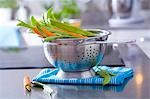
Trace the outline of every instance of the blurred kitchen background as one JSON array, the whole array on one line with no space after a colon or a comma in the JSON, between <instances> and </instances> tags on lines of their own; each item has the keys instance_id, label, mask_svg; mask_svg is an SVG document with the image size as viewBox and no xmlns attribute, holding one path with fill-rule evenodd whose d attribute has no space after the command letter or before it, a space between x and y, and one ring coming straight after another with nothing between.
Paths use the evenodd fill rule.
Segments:
<instances>
[{"instance_id":1,"label":"blurred kitchen background","mask_svg":"<svg viewBox=\"0 0 150 99\"><path fill-rule=\"evenodd\" d=\"M75 1L76 1L77 5L73 5L72 7L69 8L76 10L79 9L79 13L78 18L80 18L82 21L82 25L85 26L89 26L93 25L99 26L108 24L111 18L114 17L122 19L129 19L130 17L134 17L136 24L136 18L142 17L144 20L149 18L150 17L149 13L150 7L150 2L149 0L35 0L0 0L0 14L1 12L0 21L10 20L9 19L13 20L20 19L27 21L31 15L33 15L37 17L41 17L44 11L45 12L49 7L53 7L55 10L59 10L58 11L62 9L62 7L60 7L62 2L65 3L65 1L70 1L68 2ZM135 13L137 14L135 15L131 15ZM68 4L68 9L69 7L69 2ZM77 12L73 13L71 14L77 14L75 13ZM143 19L139 20L142 21L142 20Z\"/></svg>"},{"instance_id":2,"label":"blurred kitchen background","mask_svg":"<svg viewBox=\"0 0 150 99\"><path fill-rule=\"evenodd\" d=\"M67 9L72 9L70 10L64 11L64 17L60 16L66 20L71 23L76 22L75 25L81 26L81 28L103 29L104 29L108 30L112 32L112 35L108 38L111 39L116 40L124 38L127 39L136 39L136 40L141 42L146 41L144 40L150 41L150 0L0 0L0 48L25 48L23 47L42 45L41 39L34 35L29 33L24 29L16 27L17 22L17 18L18 19L28 22L29 19L31 15L36 17L37 18L42 18L42 14L50 7L54 7L52 8L57 12L58 10L58 12L63 10L63 6ZM149 49L146 43L144 45L139 43L139 46L145 50L150 53Z\"/></svg>"}]
</instances>

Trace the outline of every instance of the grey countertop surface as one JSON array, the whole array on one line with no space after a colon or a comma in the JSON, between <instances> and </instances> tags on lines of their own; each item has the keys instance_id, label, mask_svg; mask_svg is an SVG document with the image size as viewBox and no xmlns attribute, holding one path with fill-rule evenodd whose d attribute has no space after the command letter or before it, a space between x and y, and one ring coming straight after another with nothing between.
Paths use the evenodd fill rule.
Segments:
<instances>
[{"instance_id":1,"label":"grey countertop surface","mask_svg":"<svg viewBox=\"0 0 150 99\"><path fill-rule=\"evenodd\" d=\"M121 56L125 63L126 67L130 67L133 68L134 72L134 76L131 78L125 81L123 85L115 86L111 86L91 85L69 85L49 84L49 86L55 91L52 95L53 99L101 99L99 98L108 99L148 99L150 96L150 85L149 87L150 79L149 75L150 67L150 60L142 50L135 44L123 44L118 47ZM49 95L45 94L42 89L37 88L33 87L31 93L29 93L24 90L23 83L23 79L24 75L28 75L32 78L38 74L41 69L2 69L4 70L0 70L0 98L3 99L51 99Z\"/></svg>"},{"instance_id":2,"label":"grey countertop surface","mask_svg":"<svg viewBox=\"0 0 150 99\"><path fill-rule=\"evenodd\" d=\"M150 40L150 30L149 25L145 25L142 29L140 26L136 25L137 26L133 29L128 29L131 27L121 29L117 28L104 27L104 29L108 29L108 30L112 31L112 36L111 34L108 40L130 39L135 39L137 40L136 44L124 44L118 47L118 50L124 62L126 67L130 67L133 68L134 72L134 76L123 84L124 85L116 86L106 86L104 87L100 85L83 85L85 86L77 85L66 85L50 84L49 86L55 90L55 93L51 96L53 96L53 99L101 99L99 98L106 99L149 99L150 95L150 85L149 87L150 79L150 72L149 74L150 68L150 46L149 48ZM46 94L44 94L43 90L37 88L33 88L31 93L28 93L24 90L23 85L23 79L24 75L28 75L32 78L37 75L40 71L41 70L40 66L44 65L46 67L50 66L49 65L47 61L46 61L42 51L42 47L41 46L29 45L28 39L27 39L25 35L25 40L28 46L27 48L23 48L17 55L13 52L9 50L3 49L0 50L0 66L7 67L16 66L25 67L36 66L36 68L24 68L18 69L20 68L12 69L13 68L5 69L7 68L0 69L0 99L50 99L50 97ZM90 26L89 26L91 28L95 28ZM30 53L34 51L36 52L32 53ZM27 57L30 55L32 57Z\"/></svg>"}]
</instances>

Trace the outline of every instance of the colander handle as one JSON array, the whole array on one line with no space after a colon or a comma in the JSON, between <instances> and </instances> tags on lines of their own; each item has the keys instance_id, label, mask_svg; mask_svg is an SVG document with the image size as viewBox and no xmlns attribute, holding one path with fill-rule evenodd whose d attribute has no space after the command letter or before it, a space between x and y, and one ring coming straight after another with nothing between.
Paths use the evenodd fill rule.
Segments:
<instances>
[{"instance_id":1,"label":"colander handle","mask_svg":"<svg viewBox=\"0 0 150 99\"><path fill-rule=\"evenodd\" d=\"M82 43L81 45L85 45L94 44L121 44L134 43L137 41L135 40L125 40L121 41L123 40L119 40L117 41L94 41Z\"/></svg>"}]
</instances>

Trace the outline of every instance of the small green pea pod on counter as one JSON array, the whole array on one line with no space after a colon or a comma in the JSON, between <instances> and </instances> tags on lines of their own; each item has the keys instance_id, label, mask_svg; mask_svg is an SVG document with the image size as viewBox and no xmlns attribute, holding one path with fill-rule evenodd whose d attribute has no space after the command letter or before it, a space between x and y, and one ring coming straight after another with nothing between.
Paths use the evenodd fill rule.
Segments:
<instances>
[{"instance_id":1,"label":"small green pea pod on counter","mask_svg":"<svg viewBox=\"0 0 150 99\"><path fill-rule=\"evenodd\" d=\"M106 70L103 70L99 68L99 69L96 73L101 77L103 78L103 82L102 85L104 86L108 84L109 84L110 80L111 80L111 76L116 76L116 74L114 74Z\"/></svg>"}]
</instances>

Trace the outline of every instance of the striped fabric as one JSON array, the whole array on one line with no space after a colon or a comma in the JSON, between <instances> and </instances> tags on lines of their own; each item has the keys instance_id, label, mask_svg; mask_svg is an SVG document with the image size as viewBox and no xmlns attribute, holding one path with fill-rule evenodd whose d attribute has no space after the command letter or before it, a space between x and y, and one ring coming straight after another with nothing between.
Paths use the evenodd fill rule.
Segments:
<instances>
[{"instance_id":1,"label":"striped fabric","mask_svg":"<svg viewBox=\"0 0 150 99\"><path fill-rule=\"evenodd\" d=\"M50 69L43 69L37 76L33 78L33 81L36 81L44 83L51 83L66 84L102 84L103 80L104 79L98 76L98 75L94 77L82 79L77 78L69 79L62 79L58 78L55 76L59 70L57 69L52 70ZM120 67L112 67L114 68L110 67L104 66L99 66L98 68L99 68L110 71L110 72L118 75L111 77L111 80L109 84L112 85L118 85L123 84L123 83L125 79L133 76L133 70L132 68ZM95 67L93 68L95 72L96 70L97 72L97 67Z\"/></svg>"}]
</instances>

